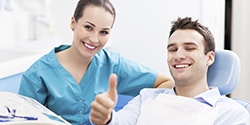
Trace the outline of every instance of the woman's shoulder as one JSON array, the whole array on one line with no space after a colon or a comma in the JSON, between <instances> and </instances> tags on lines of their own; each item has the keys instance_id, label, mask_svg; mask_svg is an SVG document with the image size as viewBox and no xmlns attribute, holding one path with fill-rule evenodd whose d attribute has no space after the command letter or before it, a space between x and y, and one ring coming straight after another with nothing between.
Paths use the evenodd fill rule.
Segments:
<instances>
[{"instance_id":1,"label":"woman's shoulder","mask_svg":"<svg viewBox=\"0 0 250 125\"><path fill-rule=\"evenodd\" d=\"M108 62L115 63L120 62L118 61L122 58L121 57L120 53L112 51L107 50L105 49L101 49L96 55L95 53L95 58L97 58L99 62L107 63Z\"/></svg>"},{"instance_id":2,"label":"woman's shoulder","mask_svg":"<svg viewBox=\"0 0 250 125\"><path fill-rule=\"evenodd\" d=\"M115 57L120 57L120 53L119 52L111 51L106 49L102 49L95 55L99 56L110 57L110 58Z\"/></svg>"},{"instance_id":3,"label":"woman's shoulder","mask_svg":"<svg viewBox=\"0 0 250 125\"><path fill-rule=\"evenodd\" d=\"M56 57L55 52L55 48L53 49L49 52L46 54L45 54L36 60L25 72L30 74L44 69L52 68L53 66L53 61L54 61Z\"/></svg>"}]
</instances>

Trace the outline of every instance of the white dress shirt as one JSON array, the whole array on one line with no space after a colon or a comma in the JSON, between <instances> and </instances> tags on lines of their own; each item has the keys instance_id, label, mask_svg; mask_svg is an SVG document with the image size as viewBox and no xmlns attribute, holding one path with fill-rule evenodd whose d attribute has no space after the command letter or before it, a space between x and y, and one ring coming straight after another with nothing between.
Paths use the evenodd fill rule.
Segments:
<instances>
[{"instance_id":1,"label":"white dress shirt","mask_svg":"<svg viewBox=\"0 0 250 125\"><path fill-rule=\"evenodd\" d=\"M242 106L236 102L236 101L225 96L221 96L219 92L218 88L214 88L210 90L205 92L198 95L193 98L201 103L205 104L211 107L215 107L219 110L216 114L216 116L213 121L213 125L250 125L250 116L247 110ZM141 90L140 94L137 96L127 104L124 108L117 112L113 111L112 118L109 124L112 125L136 125L140 116L142 104L149 98L153 99L153 100L160 94L165 94L176 95L174 89L158 89L146 88L142 90ZM161 123L164 124L168 124L168 120L172 119L170 118L172 117L166 117L165 119L165 123ZM149 113L149 117L153 116L155 114ZM170 116L174 112L169 112ZM161 114L166 114L166 112L165 112ZM181 116L179 119L182 120ZM187 105L182 105L185 106L189 106Z\"/></svg>"}]
</instances>

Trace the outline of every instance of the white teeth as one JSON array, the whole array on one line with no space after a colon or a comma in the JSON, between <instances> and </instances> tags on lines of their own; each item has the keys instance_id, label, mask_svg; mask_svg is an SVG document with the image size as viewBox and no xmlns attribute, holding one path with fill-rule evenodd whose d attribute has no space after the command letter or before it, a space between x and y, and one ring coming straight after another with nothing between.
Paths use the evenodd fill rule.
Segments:
<instances>
[{"instance_id":1,"label":"white teeth","mask_svg":"<svg viewBox=\"0 0 250 125\"><path fill-rule=\"evenodd\" d=\"M189 66L187 65L177 65L174 67L179 68L187 68Z\"/></svg>"},{"instance_id":2,"label":"white teeth","mask_svg":"<svg viewBox=\"0 0 250 125\"><path fill-rule=\"evenodd\" d=\"M91 46L85 43L84 44L85 46L91 49L95 49L95 46Z\"/></svg>"}]
</instances>

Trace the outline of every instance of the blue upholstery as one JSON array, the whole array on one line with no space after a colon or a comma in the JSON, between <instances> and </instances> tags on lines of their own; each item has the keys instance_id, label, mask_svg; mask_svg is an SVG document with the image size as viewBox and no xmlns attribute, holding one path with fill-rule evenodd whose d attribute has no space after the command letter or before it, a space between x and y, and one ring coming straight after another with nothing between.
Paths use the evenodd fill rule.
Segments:
<instances>
[{"instance_id":1,"label":"blue upholstery","mask_svg":"<svg viewBox=\"0 0 250 125\"><path fill-rule=\"evenodd\" d=\"M21 80L22 74L21 72L20 74L16 74L5 78L0 79L0 91L5 91L9 92L18 93Z\"/></svg>"},{"instance_id":2,"label":"blue upholstery","mask_svg":"<svg viewBox=\"0 0 250 125\"><path fill-rule=\"evenodd\" d=\"M240 78L240 74L241 66L239 57L232 51L228 50L216 50L215 55L215 62L209 67L207 77L207 81L209 86L214 86L219 88L221 95L224 95L229 94L234 90L238 83Z\"/></svg>"},{"instance_id":3,"label":"blue upholstery","mask_svg":"<svg viewBox=\"0 0 250 125\"><path fill-rule=\"evenodd\" d=\"M234 51L226 50L216 50L215 55L215 62L209 67L207 77L208 85L211 86L218 87L221 94L222 95L226 95L232 93L233 91L236 87L240 79L240 77L241 65L240 60L236 53L232 52ZM250 112L250 107L249 103L243 100L237 99L233 99L243 106Z\"/></svg>"},{"instance_id":4,"label":"blue upholstery","mask_svg":"<svg viewBox=\"0 0 250 125\"><path fill-rule=\"evenodd\" d=\"M118 94L118 100L115 108L113 109L116 111L117 111L123 108L128 102L134 98L133 96L126 95Z\"/></svg>"}]
</instances>

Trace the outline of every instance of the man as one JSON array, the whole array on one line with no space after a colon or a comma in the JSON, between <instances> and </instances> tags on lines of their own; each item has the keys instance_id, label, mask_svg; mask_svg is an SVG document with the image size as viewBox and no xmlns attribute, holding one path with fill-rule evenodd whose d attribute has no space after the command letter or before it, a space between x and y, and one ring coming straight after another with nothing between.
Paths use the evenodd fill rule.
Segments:
<instances>
[{"instance_id":1,"label":"man","mask_svg":"<svg viewBox=\"0 0 250 125\"><path fill-rule=\"evenodd\" d=\"M168 59L167 59L170 71L175 81L175 87L171 89L143 89L138 96L131 101L121 110L117 113L112 110L115 105L117 100L116 84L117 80L116 75L111 75L109 83L110 87L108 92L98 95L92 103L91 115L90 118L93 123L98 124L129 124L133 125L138 124L190 124L194 125L197 124L219 125L224 124L230 125L228 124L249 124L249 114L246 109L230 98L220 95L218 88L209 87L207 83L207 75L208 67L214 63L215 47L214 39L208 28L198 23L198 20L194 21L189 17L184 18L179 18L171 24L173 24L171 29L167 48L168 52Z\"/></svg>"}]
</instances>

